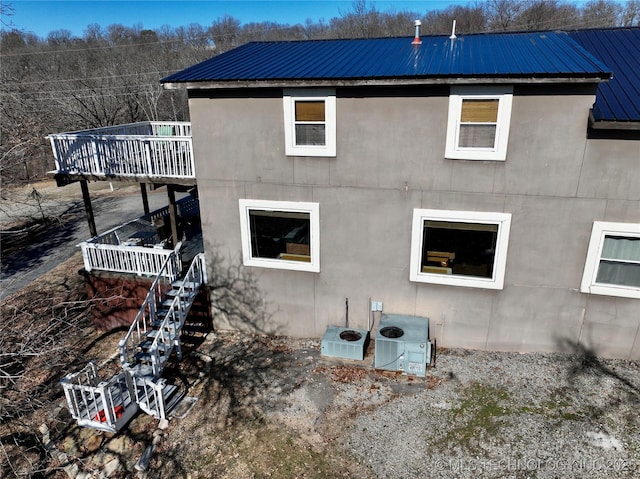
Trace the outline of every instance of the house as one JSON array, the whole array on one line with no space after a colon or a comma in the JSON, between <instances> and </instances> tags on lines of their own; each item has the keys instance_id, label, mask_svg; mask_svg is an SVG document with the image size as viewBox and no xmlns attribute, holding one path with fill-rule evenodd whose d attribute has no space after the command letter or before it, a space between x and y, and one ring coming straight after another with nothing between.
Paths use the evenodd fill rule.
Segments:
<instances>
[{"instance_id":1,"label":"house","mask_svg":"<svg viewBox=\"0 0 640 479\"><path fill-rule=\"evenodd\" d=\"M82 425L117 433L139 409L165 420L178 388L161 377L169 357L181 355L181 343L192 305L199 301L214 312L215 327L317 338L344 325L354 342L365 339L357 331L395 330L390 317L447 347L529 352L580 349L602 356L640 360L640 28L370 39L250 43L164 78L164 87L188 90L191 123L150 122L51 135L59 185L80 181L92 236L82 246L87 283L93 286L120 280L134 296L131 318L102 314L108 327L132 323L118 347L122 369L107 380L93 364L64 377L62 384L71 415ZM139 182L146 215L105 233L96 233L87 181L116 180ZM148 212L146 188L167 188L168 207ZM202 242L186 249L188 223L200 225ZM424 376L425 361L409 362L409 370ZM420 343L406 354L425 358Z\"/></svg>"},{"instance_id":2,"label":"house","mask_svg":"<svg viewBox=\"0 0 640 479\"><path fill-rule=\"evenodd\" d=\"M640 28L564 32L513 33L319 41L249 43L162 79L165 88L188 90L196 175L206 257L238 265L257 282L267 310L249 321L255 330L294 336L320 337L331 324L376 329L380 311L430 318L430 334L441 346L506 351L556 351L580 345L601 356L640 359ZM217 327L246 328L233 317L218 315Z\"/></svg>"},{"instance_id":3,"label":"house","mask_svg":"<svg viewBox=\"0 0 640 479\"><path fill-rule=\"evenodd\" d=\"M240 306L242 316L216 311L216 326L306 337L319 337L332 325L376 330L381 312L430 318L430 334L441 346L514 351L554 351L579 344L605 357L640 358L640 252L640 28L623 28L554 32L514 33L319 41L250 43L162 79L165 88L188 89L191 123L150 122L51 135L59 184L80 181L93 237L82 244L88 281L125 278L146 290L158 273L172 281L177 277L184 236L183 214L200 217L209 279L228 265L249 276L260 297ZM116 230L98 234L91 226L92 210L87 181L120 180L139 182L144 205L147 187L168 189L168 207L156 213L145 210L144 229L130 221ZM105 319L108 328L131 320L144 293L140 293L130 317Z\"/></svg>"}]
</instances>

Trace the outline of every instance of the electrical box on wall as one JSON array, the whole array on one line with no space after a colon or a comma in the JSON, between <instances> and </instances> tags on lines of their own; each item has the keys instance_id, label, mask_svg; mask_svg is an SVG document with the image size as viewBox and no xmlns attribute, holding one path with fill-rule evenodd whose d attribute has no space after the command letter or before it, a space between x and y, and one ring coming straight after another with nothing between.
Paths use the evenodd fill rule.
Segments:
<instances>
[{"instance_id":1,"label":"electrical box on wall","mask_svg":"<svg viewBox=\"0 0 640 479\"><path fill-rule=\"evenodd\" d=\"M374 312L378 311L382 311L383 303L378 301L372 301L371 304L371 311Z\"/></svg>"}]
</instances>

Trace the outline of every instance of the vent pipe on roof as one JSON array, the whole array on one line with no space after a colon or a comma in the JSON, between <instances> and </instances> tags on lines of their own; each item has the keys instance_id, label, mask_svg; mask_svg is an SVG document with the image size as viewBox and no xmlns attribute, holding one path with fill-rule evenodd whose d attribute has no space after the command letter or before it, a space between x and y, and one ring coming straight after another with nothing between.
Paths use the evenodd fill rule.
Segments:
<instances>
[{"instance_id":1,"label":"vent pipe on roof","mask_svg":"<svg viewBox=\"0 0 640 479\"><path fill-rule=\"evenodd\" d=\"M457 38L455 32L456 25L456 21L454 18L452 26L452 32L449 38L453 40Z\"/></svg>"},{"instance_id":2,"label":"vent pipe on roof","mask_svg":"<svg viewBox=\"0 0 640 479\"><path fill-rule=\"evenodd\" d=\"M413 45L420 45L422 42L420 38L420 31L421 21L417 19L414 21L415 33L414 39L412 42Z\"/></svg>"}]
</instances>

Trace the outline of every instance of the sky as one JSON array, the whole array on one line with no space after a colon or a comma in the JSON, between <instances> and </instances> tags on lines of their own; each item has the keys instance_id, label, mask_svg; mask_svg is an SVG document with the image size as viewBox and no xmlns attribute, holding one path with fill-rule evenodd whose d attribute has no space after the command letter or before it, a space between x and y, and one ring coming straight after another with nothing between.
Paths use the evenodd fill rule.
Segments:
<instances>
[{"instance_id":1,"label":"sky","mask_svg":"<svg viewBox=\"0 0 640 479\"><path fill-rule=\"evenodd\" d=\"M206 27L226 14L231 15L242 23L269 21L292 25L299 23L304 24L308 18L317 23L321 18L328 22L334 17L353 10L353 0L146 0L0 0L4 7L9 6L13 13L2 17L3 29L10 27L45 38L49 32L62 29L70 31L74 36L81 37L89 24L98 24L104 27L113 24L121 24L128 27L139 26L144 29L157 29L164 25L175 27L196 23ZM440 10L452 4L468 4L471 0L412 0L384 1L367 1L367 7L374 6L380 12L409 10L422 13L432 10Z\"/></svg>"}]
</instances>

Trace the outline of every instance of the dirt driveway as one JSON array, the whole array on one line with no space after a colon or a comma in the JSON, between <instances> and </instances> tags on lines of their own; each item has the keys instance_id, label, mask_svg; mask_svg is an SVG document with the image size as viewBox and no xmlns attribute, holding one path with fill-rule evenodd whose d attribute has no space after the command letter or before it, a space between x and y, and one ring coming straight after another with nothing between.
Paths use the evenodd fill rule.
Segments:
<instances>
[{"instance_id":1,"label":"dirt driveway","mask_svg":"<svg viewBox=\"0 0 640 479\"><path fill-rule=\"evenodd\" d=\"M29 185L3 188L0 200L0 236L2 243L2 260L0 274L0 298L17 291L78 251L77 244L90 238L79 182L59 188L52 179ZM89 184L96 225L100 233L144 214L140 192L138 184L126 183L93 182ZM150 208L154 210L168 204L165 190L158 190L148 194Z\"/></svg>"}]
</instances>

